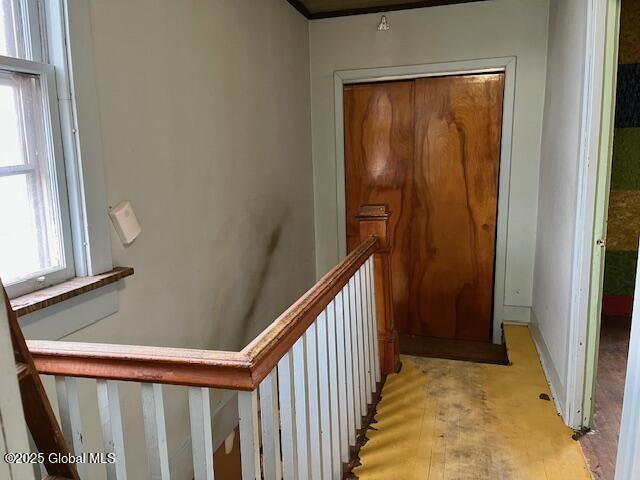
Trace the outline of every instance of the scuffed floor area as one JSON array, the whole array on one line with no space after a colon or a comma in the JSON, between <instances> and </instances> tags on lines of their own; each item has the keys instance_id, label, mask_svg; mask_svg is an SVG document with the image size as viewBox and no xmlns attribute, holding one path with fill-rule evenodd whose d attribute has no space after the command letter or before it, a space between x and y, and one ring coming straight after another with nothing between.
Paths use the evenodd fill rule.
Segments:
<instances>
[{"instance_id":1,"label":"scuffed floor area","mask_svg":"<svg viewBox=\"0 0 640 480\"><path fill-rule=\"evenodd\" d=\"M424 479L457 480L473 479L538 480L545 479L574 480L591 478L579 443L570 438L574 432L564 425L551 401L539 398L551 396L527 326L505 326L505 333L511 366L503 366L404 356L401 372L388 377L378 409L376 429L368 432L369 441L361 450L361 466L353 471L361 479Z\"/></svg>"},{"instance_id":2,"label":"scuffed floor area","mask_svg":"<svg viewBox=\"0 0 640 480\"><path fill-rule=\"evenodd\" d=\"M595 412L593 428L589 433L581 437L581 444L587 460L596 479L601 480L609 480L614 478L618 441L622 411L631 323L631 317L604 317L602 320L597 374L596 381Z\"/></svg>"}]
</instances>

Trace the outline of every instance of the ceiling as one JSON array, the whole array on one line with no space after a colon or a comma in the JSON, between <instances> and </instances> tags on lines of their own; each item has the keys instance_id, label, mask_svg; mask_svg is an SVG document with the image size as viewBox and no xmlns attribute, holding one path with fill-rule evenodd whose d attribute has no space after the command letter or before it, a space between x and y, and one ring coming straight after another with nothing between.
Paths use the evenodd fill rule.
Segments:
<instances>
[{"instance_id":1,"label":"ceiling","mask_svg":"<svg viewBox=\"0 0 640 480\"><path fill-rule=\"evenodd\" d=\"M437 6L473 2L483 0L425 0L421 1L393 0L286 0L308 19L316 19L370 13L382 12L396 10Z\"/></svg>"}]
</instances>

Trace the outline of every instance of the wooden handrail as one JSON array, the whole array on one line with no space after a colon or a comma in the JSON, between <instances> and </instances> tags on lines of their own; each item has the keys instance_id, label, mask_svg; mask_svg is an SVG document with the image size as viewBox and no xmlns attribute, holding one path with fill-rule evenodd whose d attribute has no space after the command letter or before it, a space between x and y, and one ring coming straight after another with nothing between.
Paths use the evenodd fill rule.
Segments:
<instances>
[{"instance_id":1,"label":"wooden handrail","mask_svg":"<svg viewBox=\"0 0 640 480\"><path fill-rule=\"evenodd\" d=\"M369 236L341 262L329 272L240 352L235 352L156 347L50 341L27 341L37 370L43 374L153 383L241 390L254 390L346 284L352 276L378 248L378 237Z\"/></svg>"},{"instance_id":2,"label":"wooden handrail","mask_svg":"<svg viewBox=\"0 0 640 480\"><path fill-rule=\"evenodd\" d=\"M27 341L28 347L33 357L36 368L42 374L151 383L220 388L239 390L252 390L254 387L251 375L249 359L239 352L234 352L177 348L53 341Z\"/></svg>"},{"instance_id":3,"label":"wooden handrail","mask_svg":"<svg viewBox=\"0 0 640 480\"><path fill-rule=\"evenodd\" d=\"M371 236L362 241L360 245L350 253L347 257L324 276L308 291L250 343L242 351L251 361L252 374L257 384L273 369L284 355L304 333L308 328L348 282L353 275L377 249L378 238Z\"/></svg>"}]
</instances>

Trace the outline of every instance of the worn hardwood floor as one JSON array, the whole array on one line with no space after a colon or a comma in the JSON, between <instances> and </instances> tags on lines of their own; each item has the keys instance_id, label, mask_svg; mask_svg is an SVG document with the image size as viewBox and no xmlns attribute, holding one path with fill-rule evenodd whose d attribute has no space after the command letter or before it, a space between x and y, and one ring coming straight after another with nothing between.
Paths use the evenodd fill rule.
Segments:
<instances>
[{"instance_id":1,"label":"worn hardwood floor","mask_svg":"<svg viewBox=\"0 0 640 480\"><path fill-rule=\"evenodd\" d=\"M596 479L612 480L614 476L622 407L631 322L630 317L604 317L602 323L598 370L596 382L596 392L594 426L591 432L581 438L584 453Z\"/></svg>"},{"instance_id":2,"label":"worn hardwood floor","mask_svg":"<svg viewBox=\"0 0 640 480\"><path fill-rule=\"evenodd\" d=\"M569 480L589 479L590 475L579 443L572 439L573 431L564 425L551 401L546 399L551 395L527 327L506 325L505 333L511 366L503 366L404 356L401 373L387 377L378 411L376 429L368 432L369 441L361 451L361 466L354 471L359 479L428 479L461 480L472 479L539 480L546 479Z\"/></svg>"}]
</instances>

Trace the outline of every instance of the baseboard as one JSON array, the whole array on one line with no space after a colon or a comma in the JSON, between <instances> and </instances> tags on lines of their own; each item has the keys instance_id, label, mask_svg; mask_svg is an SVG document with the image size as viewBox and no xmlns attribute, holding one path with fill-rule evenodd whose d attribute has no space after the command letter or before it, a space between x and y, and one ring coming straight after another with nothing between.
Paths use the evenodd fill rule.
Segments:
<instances>
[{"instance_id":1,"label":"baseboard","mask_svg":"<svg viewBox=\"0 0 640 480\"><path fill-rule=\"evenodd\" d=\"M561 381L543 337L538 327L537 321L535 316L535 312L531 309L531 316L532 320L529 326L529 329L541 363L546 379L551 391L555 406L558 412L564 420L565 416L563 401L566 397L563 385Z\"/></svg>"},{"instance_id":2,"label":"baseboard","mask_svg":"<svg viewBox=\"0 0 640 480\"><path fill-rule=\"evenodd\" d=\"M506 320L502 323L505 325L520 326L528 327L530 324L530 322L517 321L511 320Z\"/></svg>"},{"instance_id":3,"label":"baseboard","mask_svg":"<svg viewBox=\"0 0 640 480\"><path fill-rule=\"evenodd\" d=\"M503 316L504 322L530 323L531 319L531 307L527 306L522 306L504 305L503 310Z\"/></svg>"},{"instance_id":4,"label":"baseboard","mask_svg":"<svg viewBox=\"0 0 640 480\"><path fill-rule=\"evenodd\" d=\"M212 410L212 425L213 447L214 452L221 446L225 439L238 425L238 410L237 393L232 391L224 390L211 390L221 396L213 401ZM194 472L192 453L191 438L189 435L183 442L181 446L170 458L170 475L172 479L183 480L192 480Z\"/></svg>"}]
</instances>

